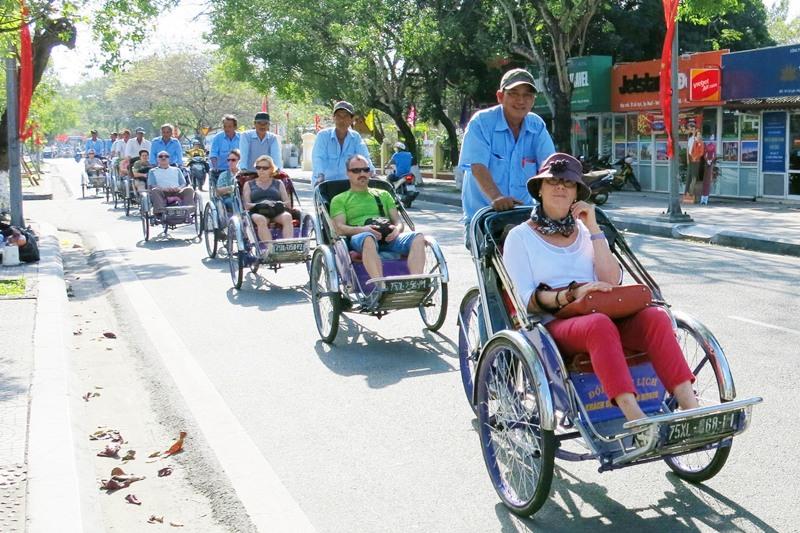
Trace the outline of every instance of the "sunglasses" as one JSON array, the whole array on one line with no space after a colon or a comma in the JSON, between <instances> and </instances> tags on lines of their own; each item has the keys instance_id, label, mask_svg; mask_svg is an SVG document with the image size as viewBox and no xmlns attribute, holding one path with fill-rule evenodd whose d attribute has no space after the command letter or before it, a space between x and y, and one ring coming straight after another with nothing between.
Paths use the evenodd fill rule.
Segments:
<instances>
[{"instance_id":1,"label":"sunglasses","mask_svg":"<svg viewBox=\"0 0 800 533\"><path fill-rule=\"evenodd\" d=\"M258 170L269 170L273 167L269 166L256 166L255 169Z\"/></svg>"},{"instance_id":2,"label":"sunglasses","mask_svg":"<svg viewBox=\"0 0 800 533\"><path fill-rule=\"evenodd\" d=\"M228 158L227 161L230 162L234 162L239 160L235 158L234 158Z\"/></svg>"},{"instance_id":3,"label":"sunglasses","mask_svg":"<svg viewBox=\"0 0 800 533\"><path fill-rule=\"evenodd\" d=\"M160 155L156 157L159 159L166 159L170 157L167 155Z\"/></svg>"},{"instance_id":4,"label":"sunglasses","mask_svg":"<svg viewBox=\"0 0 800 533\"><path fill-rule=\"evenodd\" d=\"M355 167L357 168L352 168L348 169L348 171L356 174L363 173L370 173L372 170L368 167Z\"/></svg>"},{"instance_id":5,"label":"sunglasses","mask_svg":"<svg viewBox=\"0 0 800 533\"><path fill-rule=\"evenodd\" d=\"M551 177L543 179L550 185L553 186L563 185L566 188L572 189L577 187L577 182L565 180L560 178Z\"/></svg>"}]
</instances>

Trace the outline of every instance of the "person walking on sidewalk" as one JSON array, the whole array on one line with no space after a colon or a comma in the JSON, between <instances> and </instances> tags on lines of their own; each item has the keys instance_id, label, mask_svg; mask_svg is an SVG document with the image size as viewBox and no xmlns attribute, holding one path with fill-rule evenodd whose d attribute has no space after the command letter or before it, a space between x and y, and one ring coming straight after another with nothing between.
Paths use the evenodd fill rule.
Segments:
<instances>
[{"instance_id":1,"label":"person walking on sidewalk","mask_svg":"<svg viewBox=\"0 0 800 533\"><path fill-rule=\"evenodd\" d=\"M536 175L542 162L555 152L554 144L542 118L531 112L536 92L533 75L523 69L512 69L503 75L496 96L499 105L477 112L470 120L467 126L458 164L465 171L462 191L463 221L467 227L475 213L480 209L490 205L497 210L508 210L519 204L532 205L533 201L526 186L528 178Z\"/></svg>"},{"instance_id":2,"label":"person walking on sidewalk","mask_svg":"<svg viewBox=\"0 0 800 533\"><path fill-rule=\"evenodd\" d=\"M705 151L705 147L700 130L696 130L689 138L687 143L688 151L688 157L689 161L684 194L687 201L695 202L692 192L692 185L702 180L703 167L702 161Z\"/></svg>"},{"instance_id":3,"label":"person walking on sidewalk","mask_svg":"<svg viewBox=\"0 0 800 533\"><path fill-rule=\"evenodd\" d=\"M333 108L333 116L335 127L321 130L316 138L312 153L312 183L316 185L324 181L348 179L346 161L355 154L362 155L368 163L372 173L374 173L374 166L371 161L370 155L365 143L359 134L351 128L354 116L354 107L347 101L338 101Z\"/></svg>"}]
</instances>

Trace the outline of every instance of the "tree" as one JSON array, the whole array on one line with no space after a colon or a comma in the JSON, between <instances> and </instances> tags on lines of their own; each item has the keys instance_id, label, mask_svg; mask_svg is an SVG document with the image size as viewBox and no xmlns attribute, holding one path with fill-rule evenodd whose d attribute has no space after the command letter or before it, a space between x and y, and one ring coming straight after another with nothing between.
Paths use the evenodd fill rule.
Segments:
<instances>
[{"instance_id":1,"label":"tree","mask_svg":"<svg viewBox=\"0 0 800 533\"><path fill-rule=\"evenodd\" d=\"M767 11L767 24L770 36L775 40L777 44L800 44L800 16L789 18L789 0L778 0Z\"/></svg>"}]
</instances>

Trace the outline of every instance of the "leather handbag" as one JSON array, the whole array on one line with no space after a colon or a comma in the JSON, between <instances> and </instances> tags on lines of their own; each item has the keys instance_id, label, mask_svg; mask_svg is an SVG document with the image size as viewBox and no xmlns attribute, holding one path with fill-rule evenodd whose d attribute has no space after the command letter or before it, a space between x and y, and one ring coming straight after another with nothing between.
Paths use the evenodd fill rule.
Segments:
<instances>
[{"instance_id":1,"label":"leather handbag","mask_svg":"<svg viewBox=\"0 0 800 533\"><path fill-rule=\"evenodd\" d=\"M647 286L639 284L634 285L616 286L609 292L594 291L575 300L554 313L555 318L563 319L596 313L604 314L613 319L620 319L634 315L649 305L652 300L652 293Z\"/></svg>"}]
</instances>

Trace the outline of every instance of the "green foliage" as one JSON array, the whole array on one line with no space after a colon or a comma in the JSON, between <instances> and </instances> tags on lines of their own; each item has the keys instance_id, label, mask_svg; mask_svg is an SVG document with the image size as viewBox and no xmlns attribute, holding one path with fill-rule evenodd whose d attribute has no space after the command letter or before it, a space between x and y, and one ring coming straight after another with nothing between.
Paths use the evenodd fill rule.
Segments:
<instances>
[{"instance_id":1,"label":"green foliage","mask_svg":"<svg viewBox=\"0 0 800 533\"><path fill-rule=\"evenodd\" d=\"M0 296L5 297L16 296L20 296L25 294L26 283L24 278L16 278L12 279L8 279L0 280Z\"/></svg>"},{"instance_id":2,"label":"green foliage","mask_svg":"<svg viewBox=\"0 0 800 533\"><path fill-rule=\"evenodd\" d=\"M78 125L79 105L77 99L64 96L63 89L54 77L45 77L38 85L32 99L29 115L29 121L36 122L44 135L49 136L70 130Z\"/></svg>"},{"instance_id":3,"label":"green foliage","mask_svg":"<svg viewBox=\"0 0 800 533\"><path fill-rule=\"evenodd\" d=\"M777 0L768 11L767 15L769 32L771 37L776 41L776 44L800 44L800 16L789 18L789 0Z\"/></svg>"}]
</instances>

